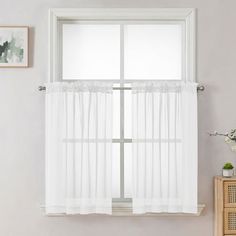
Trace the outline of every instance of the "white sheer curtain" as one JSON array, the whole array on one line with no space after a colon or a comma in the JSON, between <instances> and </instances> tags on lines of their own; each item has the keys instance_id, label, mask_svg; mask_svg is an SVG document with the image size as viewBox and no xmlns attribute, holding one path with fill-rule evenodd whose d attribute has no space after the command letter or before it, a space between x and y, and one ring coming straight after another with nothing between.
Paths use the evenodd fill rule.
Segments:
<instances>
[{"instance_id":1,"label":"white sheer curtain","mask_svg":"<svg viewBox=\"0 0 236 236\"><path fill-rule=\"evenodd\" d=\"M172 82L141 82L132 84L133 122L133 138L132 142L133 150L133 213L159 212L172 212L197 213L197 93L197 85L194 83Z\"/></svg>"},{"instance_id":2,"label":"white sheer curtain","mask_svg":"<svg viewBox=\"0 0 236 236\"><path fill-rule=\"evenodd\" d=\"M112 84L106 83L84 82L78 82L74 83L51 83L46 85L46 213L84 214L93 213L98 213L111 214L112 210L111 179L112 153Z\"/></svg>"}]
</instances>

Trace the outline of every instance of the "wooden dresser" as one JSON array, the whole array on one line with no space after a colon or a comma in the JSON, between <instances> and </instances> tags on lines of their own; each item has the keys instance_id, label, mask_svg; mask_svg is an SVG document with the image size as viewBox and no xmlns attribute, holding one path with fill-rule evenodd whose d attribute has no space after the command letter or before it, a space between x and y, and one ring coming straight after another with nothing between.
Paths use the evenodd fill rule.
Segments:
<instances>
[{"instance_id":1,"label":"wooden dresser","mask_svg":"<svg viewBox=\"0 0 236 236\"><path fill-rule=\"evenodd\" d=\"M215 194L214 192L215 200L214 198L215 204L215 236L236 236L236 176L235 176L231 178L227 178L220 176L216 176L214 179L214 186Z\"/></svg>"}]
</instances>

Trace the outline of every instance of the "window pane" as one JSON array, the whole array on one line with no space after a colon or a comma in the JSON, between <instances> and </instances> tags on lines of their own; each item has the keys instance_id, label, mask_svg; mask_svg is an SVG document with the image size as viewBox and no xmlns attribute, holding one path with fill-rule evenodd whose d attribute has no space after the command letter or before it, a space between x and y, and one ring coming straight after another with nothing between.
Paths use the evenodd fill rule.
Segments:
<instances>
[{"instance_id":1,"label":"window pane","mask_svg":"<svg viewBox=\"0 0 236 236\"><path fill-rule=\"evenodd\" d=\"M120 196L120 144L114 143L113 144L113 152L112 169L112 197L115 198L119 198Z\"/></svg>"},{"instance_id":2,"label":"window pane","mask_svg":"<svg viewBox=\"0 0 236 236\"><path fill-rule=\"evenodd\" d=\"M132 198L132 144L130 143L126 143L124 146L124 194L125 198Z\"/></svg>"},{"instance_id":3,"label":"window pane","mask_svg":"<svg viewBox=\"0 0 236 236\"><path fill-rule=\"evenodd\" d=\"M181 74L182 68L182 25L158 24L160 25L151 24L149 25L128 25L124 26L124 46L125 50L124 55L125 55L124 62L125 69L124 73L125 75L125 79L142 79L146 80L150 79L169 80L180 80L182 76Z\"/></svg>"},{"instance_id":4,"label":"window pane","mask_svg":"<svg viewBox=\"0 0 236 236\"><path fill-rule=\"evenodd\" d=\"M131 139L132 135L132 98L131 94L133 92L130 90L125 90L124 97L124 137L127 139ZM129 88L131 85L132 84L129 84Z\"/></svg>"},{"instance_id":5,"label":"window pane","mask_svg":"<svg viewBox=\"0 0 236 236\"><path fill-rule=\"evenodd\" d=\"M66 80L72 80L83 79L87 80L92 79L120 79L120 25L106 25L68 24L63 24L62 32L63 34L62 46L63 60L62 59L63 67L63 73L62 77Z\"/></svg>"},{"instance_id":6,"label":"window pane","mask_svg":"<svg viewBox=\"0 0 236 236\"><path fill-rule=\"evenodd\" d=\"M113 90L113 138L115 139L119 139L120 137L120 91L116 90Z\"/></svg>"}]
</instances>

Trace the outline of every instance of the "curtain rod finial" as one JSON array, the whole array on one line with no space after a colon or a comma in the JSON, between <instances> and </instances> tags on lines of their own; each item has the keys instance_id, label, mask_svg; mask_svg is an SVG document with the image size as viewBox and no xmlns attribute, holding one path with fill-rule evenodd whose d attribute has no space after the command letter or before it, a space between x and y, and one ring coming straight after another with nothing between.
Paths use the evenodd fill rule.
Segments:
<instances>
[{"instance_id":1,"label":"curtain rod finial","mask_svg":"<svg viewBox=\"0 0 236 236\"><path fill-rule=\"evenodd\" d=\"M46 90L46 87L44 86L39 86L38 89L40 91Z\"/></svg>"},{"instance_id":2,"label":"curtain rod finial","mask_svg":"<svg viewBox=\"0 0 236 236\"><path fill-rule=\"evenodd\" d=\"M206 88L202 85L201 85L197 87L197 90L200 91L204 91L205 89Z\"/></svg>"}]
</instances>

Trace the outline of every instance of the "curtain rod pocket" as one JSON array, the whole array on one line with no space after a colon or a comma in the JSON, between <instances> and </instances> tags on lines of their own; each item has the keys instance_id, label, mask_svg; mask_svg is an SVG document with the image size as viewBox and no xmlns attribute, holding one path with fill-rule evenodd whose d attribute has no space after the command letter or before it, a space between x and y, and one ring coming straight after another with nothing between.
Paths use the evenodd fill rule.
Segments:
<instances>
[{"instance_id":1,"label":"curtain rod pocket","mask_svg":"<svg viewBox=\"0 0 236 236\"><path fill-rule=\"evenodd\" d=\"M114 87L113 90L131 90L131 87ZM202 85L198 85L200 86L197 86L197 91L204 91L205 89L206 88ZM40 91L45 91L46 89L46 87L44 86L39 86L38 89Z\"/></svg>"}]
</instances>

